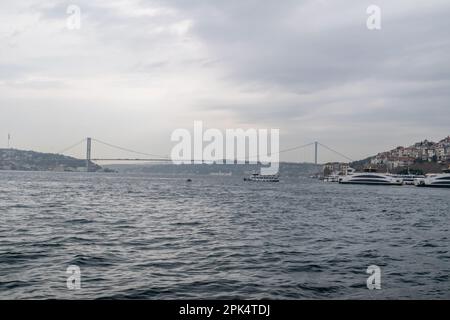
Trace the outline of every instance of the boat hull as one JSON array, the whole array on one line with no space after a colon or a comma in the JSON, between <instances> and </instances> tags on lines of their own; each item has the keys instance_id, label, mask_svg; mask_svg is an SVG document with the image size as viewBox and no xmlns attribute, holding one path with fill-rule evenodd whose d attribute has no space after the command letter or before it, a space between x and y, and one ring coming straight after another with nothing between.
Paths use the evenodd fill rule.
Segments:
<instances>
[{"instance_id":1,"label":"boat hull","mask_svg":"<svg viewBox=\"0 0 450 320\"><path fill-rule=\"evenodd\" d=\"M415 183L415 186L419 187L436 188L450 188L450 184L436 184L428 183L424 182L426 183Z\"/></svg>"},{"instance_id":2,"label":"boat hull","mask_svg":"<svg viewBox=\"0 0 450 320\"><path fill-rule=\"evenodd\" d=\"M450 176L446 175L433 175L433 176L425 178L417 179L414 180L414 184L418 187L440 188L450 188Z\"/></svg>"},{"instance_id":3,"label":"boat hull","mask_svg":"<svg viewBox=\"0 0 450 320\"><path fill-rule=\"evenodd\" d=\"M338 183L342 184L346 184L361 185L382 185L384 186L388 185L395 186L400 186L404 184L402 183L384 182L365 181L341 181Z\"/></svg>"},{"instance_id":4,"label":"boat hull","mask_svg":"<svg viewBox=\"0 0 450 320\"><path fill-rule=\"evenodd\" d=\"M436 185L431 184L427 185L422 185L418 187L421 187L436 188L450 188L450 185Z\"/></svg>"},{"instance_id":5,"label":"boat hull","mask_svg":"<svg viewBox=\"0 0 450 320\"><path fill-rule=\"evenodd\" d=\"M366 185L372 185L395 186L403 186L403 179L397 178L391 176L373 173L362 173L360 174L355 174L348 176L342 177L344 178L339 179L339 183L343 184Z\"/></svg>"},{"instance_id":6,"label":"boat hull","mask_svg":"<svg viewBox=\"0 0 450 320\"><path fill-rule=\"evenodd\" d=\"M263 175L255 174L247 178L244 178L244 181L255 182L279 182L279 178L278 175Z\"/></svg>"},{"instance_id":7,"label":"boat hull","mask_svg":"<svg viewBox=\"0 0 450 320\"><path fill-rule=\"evenodd\" d=\"M244 181L255 182L279 182L279 179L255 179L249 178Z\"/></svg>"}]
</instances>

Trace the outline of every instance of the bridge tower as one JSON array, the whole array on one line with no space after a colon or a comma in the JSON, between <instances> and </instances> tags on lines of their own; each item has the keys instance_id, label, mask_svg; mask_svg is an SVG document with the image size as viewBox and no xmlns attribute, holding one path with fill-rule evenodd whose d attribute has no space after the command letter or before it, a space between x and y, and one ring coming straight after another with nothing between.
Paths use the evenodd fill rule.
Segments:
<instances>
[{"instance_id":1,"label":"bridge tower","mask_svg":"<svg viewBox=\"0 0 450 320\"><path fill-rule=\"evenodd\" d=\"M314 142L315 150L315 163L317 166L318 162L318 142L316 142L318 141Z\"/></svg>"},{"instance_id":2,"label":"bridge tower","mask_svg":"<svg viewBox=\"0 0 450 320\"><path fill-rule=\"evenodd\" d=\"M86 162L86 171L89 172L90 172L91 153L91 144L92 140L89 136L86 140L87 140L87 145Z\"/></svg>"}]
</instances>

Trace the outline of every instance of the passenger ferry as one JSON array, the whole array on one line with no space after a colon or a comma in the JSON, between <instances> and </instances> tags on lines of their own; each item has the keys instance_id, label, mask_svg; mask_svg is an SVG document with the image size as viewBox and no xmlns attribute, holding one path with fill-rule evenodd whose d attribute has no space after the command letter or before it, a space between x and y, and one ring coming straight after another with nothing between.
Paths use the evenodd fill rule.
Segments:
<instances>
[{"instance_id":1,"label":"passenger ferry","mask_svg":"<svg viewBox=\"0 0 450 320\"><path fill-rule=\"evenodd\" d=\"M403 180L388 174L383 174L377 173L376 169L370 168L365 169L363 173L354 173L350 175L344 176L339 179L339 183L344 184L354 184L375 185L397 185L399 186L403 184Z\"/></svg>"},{"instance_id":2,"label":"passenger ferry","mask_svg":"<svg viewBox=\"0 0 450 320\"><path fill-rule=\"evenodd\" d=\"M244 181L261 182L279 182L279 175L262 175L258 173L254 173L248 177L244 178Z\"/></svg>"},{"instance_id":3,"label":"passenger ferry","mask_svg":"<svg viewBox=\"0 0 450 320\"><path fill-rule=\"evenodd\" d=\"M423 178L418 178L414 180L414 184L417 186L422 187L439 187L450 188L450 167L447 169L443 170L443 174L428 174Z\"/></svg>"}]
</instances>

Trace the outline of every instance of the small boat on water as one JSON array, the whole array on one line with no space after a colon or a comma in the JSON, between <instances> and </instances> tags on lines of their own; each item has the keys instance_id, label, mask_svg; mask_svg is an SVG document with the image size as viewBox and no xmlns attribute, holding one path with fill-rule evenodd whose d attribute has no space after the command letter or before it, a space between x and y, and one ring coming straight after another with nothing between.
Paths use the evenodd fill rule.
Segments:
<instances>
[{"instance_id":1,"label":"small boat on water","mask_svg":"<svg viewBox=\"0 0 450 320\"><path fill-rule=\"evenodd\" d=\"M339 184L353 184L374 185L399 185L397 186L403 185L403 180L389 174L385 174L377 173L377 170L372 168L367 168L361 173L353 173L350 175L344 176L339 178Z\"/></svg>"},{"instance_id":2,"label":"small boat on water","mask_svg":"<svg viewBox=\"0 0 450 320\"><path fill-rule=\"evenodd\" d=\"M340 179L344 176L352 175L355 173L355 169L348 167L345 171L341 172L334 172L329 175L323 177L323 181L326 182L339 182Z\"/></svg>"},{"instance_id":3,"label":"small boat on water","mask_svg":"<svg viewBox=\"0 0 450 320\"><path fill-rule=\"evenodd\" d=\"M259 182L279 182L279 175L262 175L258 173L253 173L248 177L244 178L244 181Z\"/></svg>"},{"instance_id":4,"label":"small boat on water","mask_svg":"<svg viewBox=\"0 0 450 320\"><path fill-rule=\"evenodd\" d=\"M333 174L331 175L325 176L323 179L324 182L338 182L340 177L338 174Z\"/></svg>"},{"instance_id":5,"label":"small boat on water","mask_svg":"<svg viewBox=\"0 0 450 320\"><path fill-rule=\"evenodd\" d=\"M422 178L426 177L422 175L417 175L409 174L407 175L393 175L393 177L402 179L403 181L403 185L414 185L415 183L415 179Z\"/></svg>"},{"instance_id":6,"label":"small boat on water","mask_svg":"<svg viewBox=\"0 0 450 320\"><path fill-rule=\"evenodd\" d=\"M214 176L232 176L232 172L223 172L219 171L221 172L213 172L209 173L209 175Z\"/></svg>"},{"instance_id":7,"label":"small boat on water","mask_svg":"<svg viewBox=\"0 0 450 320\"><path fill-rule=\"evenodd\" d=\"M423 178L418 178L414 179L414 184L419 187L433 187L450 188L450 167L447 169L443 170L443 173L439 174L428 174Z\"/></svg>"}]
</instances>

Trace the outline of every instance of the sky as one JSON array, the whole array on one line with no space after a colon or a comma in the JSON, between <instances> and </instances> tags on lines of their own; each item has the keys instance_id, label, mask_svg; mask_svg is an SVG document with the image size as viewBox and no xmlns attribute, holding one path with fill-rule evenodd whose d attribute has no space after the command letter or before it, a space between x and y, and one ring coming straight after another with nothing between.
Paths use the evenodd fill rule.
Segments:
<instances>
[{"instance_id":1,"label":"sky","mask_svg":"<svg viewBox=\"0 0 450 320\"><path fill-rule=\"evenodd\" d=\"M203 121L205 127L223 130L237 128L280 128L280 149L318 141L354 159L359 159L402 145L408 145L424 139L439 140L450 134L450 0L346 0L163 0L138 0L8 1L0 0L0 147L6 147L8 132L14 148L50 152L58 152L88 136L117 145L151 154L168 155L174 144L170 139L171 133L178 128L192 129L195 120ZM366 11L371 4L381 8L381 30L368 30L366 23L370 15ZM313 161L313 152L311 148L282 154L281 161ZM122 157L130 154L94 144L93 157ZM66 10L72 4L81 9L80 29L68 28L67 21L73 14ZM320 162L346 160L323 149L318 152ZM70 155L83 156L85 147L80 146L68 151Z\"/></svg>"}]
</instances>

